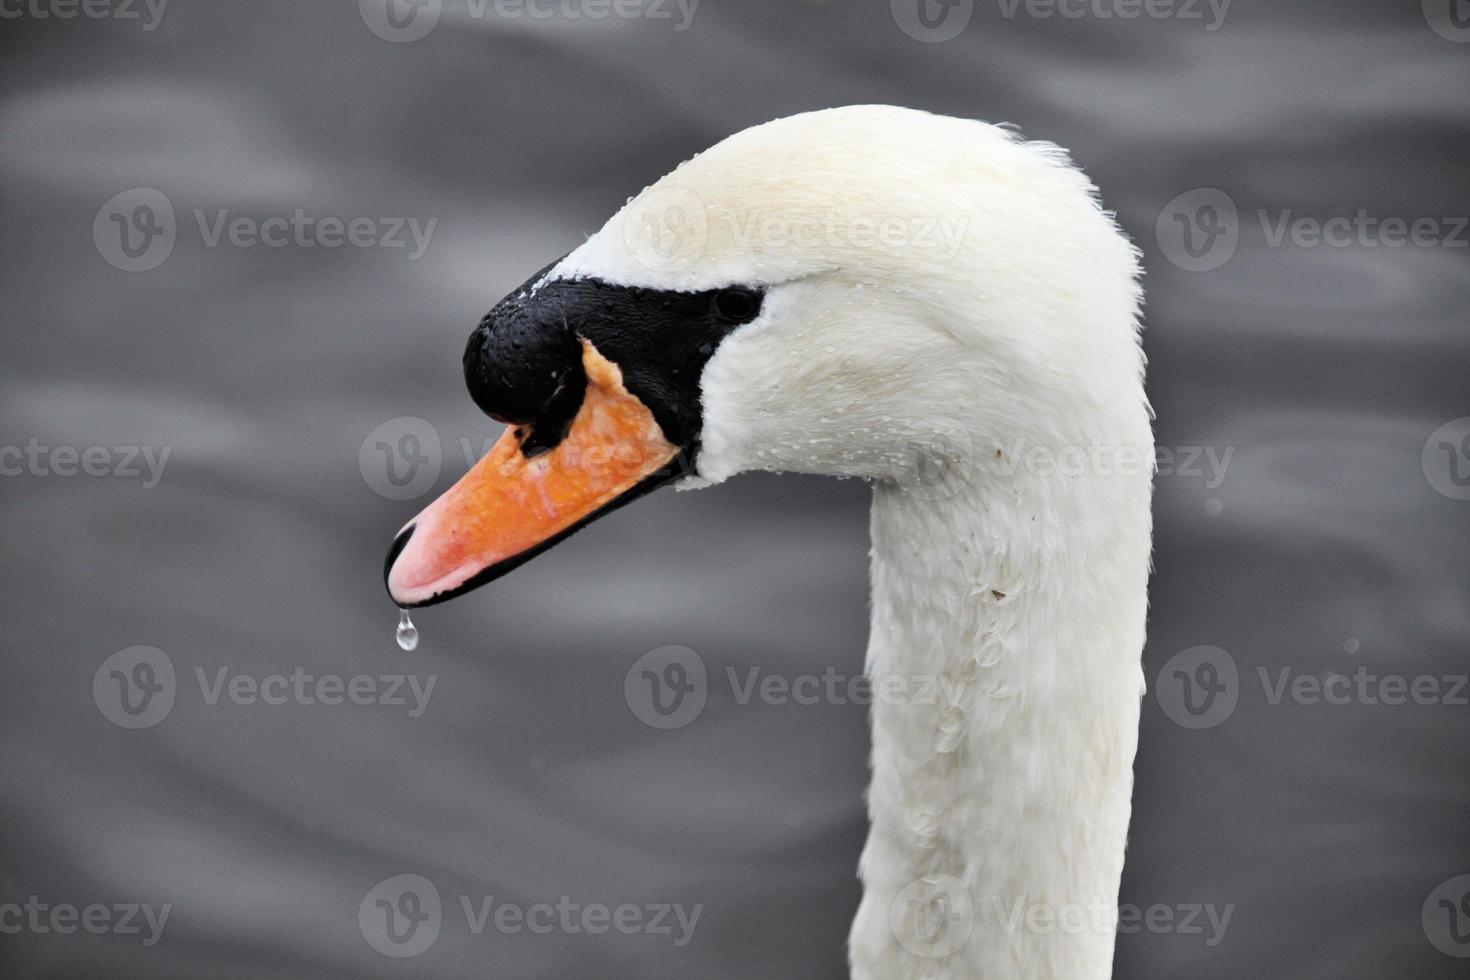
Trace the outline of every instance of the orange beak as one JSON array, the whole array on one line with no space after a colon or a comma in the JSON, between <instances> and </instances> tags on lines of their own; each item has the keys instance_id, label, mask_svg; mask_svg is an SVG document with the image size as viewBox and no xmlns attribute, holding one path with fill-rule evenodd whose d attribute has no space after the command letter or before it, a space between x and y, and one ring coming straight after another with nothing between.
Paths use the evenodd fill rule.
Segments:
<instances>
[{"instance_id":1,"label":"orange beak","mask_svg":"<svg viewBox=\"0 0 1470 980\"><path fill-rule=\"evenodd\" d=\"M602 514L649 491L678 475L679 448L667 439L649 409L624 387L621 370L583 339L581 360L588 381L583 401L564 438L548 451L529 457L521 450L526 431L510 427L468 474L400 530L385 565L386 585L393 601L403 607L424 606L448 599L509 572Z\"/></svg>"}]
</instances>

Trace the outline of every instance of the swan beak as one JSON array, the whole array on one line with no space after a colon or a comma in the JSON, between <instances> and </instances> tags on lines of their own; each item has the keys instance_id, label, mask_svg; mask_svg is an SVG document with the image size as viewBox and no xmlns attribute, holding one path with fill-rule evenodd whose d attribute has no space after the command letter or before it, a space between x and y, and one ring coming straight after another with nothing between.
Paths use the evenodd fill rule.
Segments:
<instances>
[{"instance_id":1,"label":"swan beak","mask_svg":"<svg viewBox=\"0 0 1470 980\"><path fill-rule=\"evenodd\" d=\"M401 607L424 606L446 600L503 575L553 545L593 519L679 476L679 448L667 439L648 407L624 387L621 370L583 339L582 364L587 381L585 396L564 437L553 447L539 453L524 447L529 429L511 426L463 478L400 530L386 559L385 580L390 597Z\"/></svg>"}]
</instances>

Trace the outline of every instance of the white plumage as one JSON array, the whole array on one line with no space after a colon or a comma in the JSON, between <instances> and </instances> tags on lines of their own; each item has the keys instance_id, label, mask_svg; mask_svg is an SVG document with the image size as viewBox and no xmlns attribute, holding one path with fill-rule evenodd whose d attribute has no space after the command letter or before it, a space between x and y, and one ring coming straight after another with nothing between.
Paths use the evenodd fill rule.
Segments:
<instances>
[{"instance_id":1,"label":"white plumage","mask_svg":"<svg viewBox=\"0 0 1470 980\"><path fill-rule=\"evenodd\" d=\"M900 674L916 696L874 700L870 834L860 864L865 893L850 935L852 974L860 980L1089 980L1109 976L1136 747L1151 527L1152 440L1138 337L1138 256L1061 150L986 124L885 106L859 106L796 115L740 132L687 162L634 199L551 273L680 290L757 283L768 290L760 317L722 342L701 379L704 424L697 485L750 469L852 475L873 479L871 636L866 660L876 683Z\"/></svg>"}]
</instances>

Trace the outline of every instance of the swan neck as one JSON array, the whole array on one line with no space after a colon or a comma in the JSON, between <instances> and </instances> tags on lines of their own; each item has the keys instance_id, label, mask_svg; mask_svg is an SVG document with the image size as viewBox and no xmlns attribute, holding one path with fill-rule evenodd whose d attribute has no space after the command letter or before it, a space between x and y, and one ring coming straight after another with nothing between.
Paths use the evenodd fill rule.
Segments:
<instances>
[{"instance_id":1,"label":"swan neck","mask_svg":"<svg viewBox=\"0 0 1470 980\"><path fill-rule=\"evenodd\" d=\"M872 621L867 663L874 687L907 692L902 699L875 698L873 709L873 779L868 798L872 827L861 865L866 891L851 943L855 977L1004 976L1021 980L1099 980L1110 976L1138 723L1149 532L1149 480L1087 477L1064 481L1020 475L1008 480L976 481L947 494L923 494L878 484L872 515ZM940 925L905 919L905 903L936 889L949 913ZM1060 916L1082 925L1068 930L1035 927Z\"/></svg>"}]
</instances>

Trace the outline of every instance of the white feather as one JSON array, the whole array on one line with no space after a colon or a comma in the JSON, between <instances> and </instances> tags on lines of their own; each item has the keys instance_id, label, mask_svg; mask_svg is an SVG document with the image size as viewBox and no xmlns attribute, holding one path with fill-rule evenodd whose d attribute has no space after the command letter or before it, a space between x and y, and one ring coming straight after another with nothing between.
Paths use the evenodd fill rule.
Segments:
<instances>
[{"instance_id":1,"label":"white feather","mask_svg":"<svg viewBox=\"0 0 1470 980\"><path fill-rule=\"evenodd\" d=\"M634 199L551 273L680 290L755 283L768 289L761 315L720 345L702 378L704 420L698 482L715 482L749 469L860 476L874 480L870 674L909 678L909 699L874 698L870 835L859 866L865 889L848 945L855 979L1091 980L1109 976L1136 747L1151 527L1152 440L1138 337L1138 257L1062 150L986 124L886 106L858 106L793 116L740 132L687 162ZM953 879L964 886L944 934L902 904Z\"/></svg>"}]
</instances>

